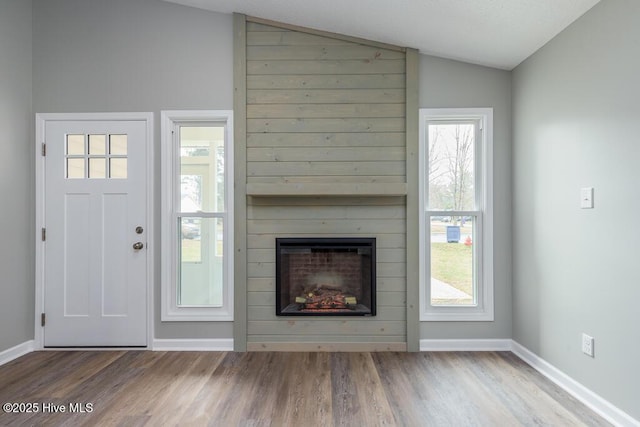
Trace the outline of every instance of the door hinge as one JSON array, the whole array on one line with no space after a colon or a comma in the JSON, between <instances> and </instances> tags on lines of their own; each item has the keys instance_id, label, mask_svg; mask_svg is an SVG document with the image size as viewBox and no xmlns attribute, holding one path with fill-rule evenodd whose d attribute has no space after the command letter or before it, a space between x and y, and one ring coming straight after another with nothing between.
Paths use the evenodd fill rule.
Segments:
<instances>
[{"instance_id":1,"label":"door hinge","mask_svg":"<svg viewBox=\"0 0 640 427\"><path fill-rule=\"evenodd\" d=\"M42 241L46 241L46 228L42 228L41 231L41 239Z\"/></svg>"},{"instance_id":2,"label":"door hinge","mask_svg":"<svg viewBox=\"0 0 640 427\"><path fill-rule=\"evenodd\" d=\"M42 143L42 156L46 156L46 143Z\"/></svg>"},{"instance_id":3,"label":"door hinge","mask_svg":"<svg viewBox=\"0 0 640 427\"><path fill-rule=\"evenodd\" d=\"M41 326L44 327L46 323L46 315L45 313L41 313Z\"/></svg>"}]
</instances>

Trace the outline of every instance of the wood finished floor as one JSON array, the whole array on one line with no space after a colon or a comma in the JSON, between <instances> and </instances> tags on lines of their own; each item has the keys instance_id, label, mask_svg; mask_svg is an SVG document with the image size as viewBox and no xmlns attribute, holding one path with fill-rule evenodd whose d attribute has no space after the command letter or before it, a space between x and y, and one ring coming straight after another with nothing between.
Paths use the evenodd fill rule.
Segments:
<instances>
[{"instance_id":1,"label":"wood finished floor","mask_svg":"<svg viewBox=\"0 0 640 427\"><path fill-rule=\"evenodd\" d=\"M8 414L0 411L0 426L74 425L169 426L175 425L254 426L366 426L387 425L410 426L601 426L610 425L509 352L457 353L307 353L261 352L248 353L209 352L82 351L78 352L34 352L0 367L0 402L39 403L41 412L37 414ZM94 404L92 413L68 413L70 403ZM42 413L44 403L66 406L67 413Z\"/></svg>"}]
</instances>

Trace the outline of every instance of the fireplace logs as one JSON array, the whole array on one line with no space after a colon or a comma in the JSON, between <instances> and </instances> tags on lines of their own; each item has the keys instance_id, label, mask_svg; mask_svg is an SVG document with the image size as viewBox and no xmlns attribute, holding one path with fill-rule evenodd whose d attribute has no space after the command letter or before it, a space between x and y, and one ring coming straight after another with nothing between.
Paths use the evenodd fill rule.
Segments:
<instances>
[{"instance_id":1,"label":"fireplace logs","mask_svg":"<svg viewBox=\"0 0 640 427\"><path fill-rule=\"evenodd\" d=\"M296 303L301 303L302 306L301 310L316 309L355 309L356 297L347 295L340 290L326 287L321 285L315 289L305 292L304 296L295 298Z\"/></svg>"}]
</instances>

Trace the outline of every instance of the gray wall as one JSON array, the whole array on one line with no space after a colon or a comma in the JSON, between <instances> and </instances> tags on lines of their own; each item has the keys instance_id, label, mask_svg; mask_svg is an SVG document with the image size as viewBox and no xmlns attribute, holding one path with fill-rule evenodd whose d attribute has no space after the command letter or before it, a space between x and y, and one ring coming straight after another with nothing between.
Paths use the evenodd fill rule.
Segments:
<instances>
[{"instance_id":1,"label":"gray wall","mask_svg":"<svg viewBox=\"0 0 640 427\"><path fill-rule=\"evenodd\" d=\"M171 109L233 109L232 48L232 17L154 0L35 0L34 5L33 52L34 111L38 113L69 112L149 111L154 113L156 154L160 152L159 111ZM232 323L212 322L188 322L160 323L160 289L160 187L156 184L155 235L156 251L155 268L156 338L231 338ZM156 156L155 175L157 184L160 176L159 156ZM32 211L34 206L26 205L24 211Z\"/></svg>"},{"instance_id":2,"label":"gray wall","mask_svg":"<svg viewBox=\"0 0 640 427\"><path fill-rule=\"evenodd\" d=\"M511 72L424 55L420 55L420 89L419 104L420 108L439 108L492 107L494 111L494 156L493 160L494 200L494 296L495 317L493 322L421 322L421 339L488 339L511 338L512 311L511 306L511 166Z\"/></svg>"},{"instance_id":3,"label":"gray wall","mask_svg":"<svg viewBox=\"0 0 640 427\"><path fill-rule=\"evenodd\" d=\"M640 370L640 337L638 309L640 298L640 265L638 258L640 195L640 139L638 126L640 114L640 54L640 3L636 0L607 0L601 2L514 71L513 87L514 103L514 237L513 336L515 340L581 383L639 420ZM595 187L595 210L580 210L580 187ZM581 335L583 331L595 337L595 359L581 353Z\"/></svg>"},{"instance_id":4,"label":"gray wall","mask_svg":"<svg viewBox=\"0 0 640 427\"><path fill-rule=\"evenodd\" d=\"M3 203L0 229L0 352L33 339L34 325L34 217L33 213L34 187L32 160L34 154L33 143L34 132L31 106L32 24L31 16L32 6L30 0L1 0L0 6L0 199Z\"/></svg>"}]
</instances>

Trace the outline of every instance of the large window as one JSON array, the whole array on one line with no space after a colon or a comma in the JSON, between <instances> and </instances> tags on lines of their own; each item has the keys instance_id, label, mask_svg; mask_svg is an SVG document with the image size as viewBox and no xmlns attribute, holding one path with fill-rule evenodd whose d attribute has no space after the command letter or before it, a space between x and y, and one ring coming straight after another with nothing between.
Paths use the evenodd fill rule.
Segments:
<instances>
[{"instance_id":1,"label":"large window","mask_svg":"<svg viewBox=\"0 0 640 427\"><path fill-rule=\"evenodd\" d=\"M493 320L492 201L492 109L420 109L420 194L421 198L420 241L421 320L446 321Z\"/></svg>"},{"instance_id":2,"label":"large window","mask_svg":"<svg viewBox=\"0 0 640 427\"><path fill-rule=\"evenodd\" d=\"M232 113L225 111L163 111L162 116L162 264L162 320L168 321L185 320L233 320L232 238L233 226L232 204L233 150L231 133L232 125Z\"/></svg>"}]
</instances>

